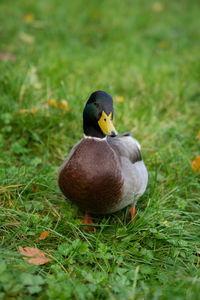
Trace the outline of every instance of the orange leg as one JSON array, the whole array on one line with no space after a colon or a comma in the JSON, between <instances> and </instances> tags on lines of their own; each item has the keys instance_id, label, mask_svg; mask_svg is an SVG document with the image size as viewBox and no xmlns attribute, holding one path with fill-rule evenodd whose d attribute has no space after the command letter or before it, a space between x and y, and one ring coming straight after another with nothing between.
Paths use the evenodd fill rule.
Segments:
<instances>
[{"instance_id":1,"label":"orange leg","mask_svg":"<svg viewBox=\"0 0 200 300\"><path fill-rule=\"evenodd\" d=\"M129 210L130 214L132 223L134 224L135 220L134 219L136 210L134 205L133 207L131 206L130 205Z\"/></svg>"},{"instance_id":2,"label":"orange leg","mask_svg":"<svg viewBox=\"0 0 200 300\"><path fill-rule=\"evenodd\" d=\"M91 226L87 226L87 224L93 224L94 225L92 218L89 213L86 212L84 219L82 220L82 224L86 225L83 227L88 230L91 230L95 228Z\"/></svg>"}]
</instances>

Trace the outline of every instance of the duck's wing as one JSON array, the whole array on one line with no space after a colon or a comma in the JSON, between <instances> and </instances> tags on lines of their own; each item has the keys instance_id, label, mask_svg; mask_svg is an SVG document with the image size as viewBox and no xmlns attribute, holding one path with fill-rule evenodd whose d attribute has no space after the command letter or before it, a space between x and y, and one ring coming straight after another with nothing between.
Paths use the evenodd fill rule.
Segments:
<instances>
[{"instance_id":1,"label":"duck's wing","mask_svg":"<svg viewBox=\"0 0 200 300\"><path fill-rule=\"evenodd\" d=\"M77 148L80 143L81 143L82 139L78 142L78 143L74 145L70 152L68 156L64 161L60 167L58 171L58 179L62 170L66 165L69 160Z\"/></svg>"},{"instance_id":2,"label":"duck's wing","mask_svg":"<svg viewBox=\"0 0 200 300\"><path fill-rule=\"evenodd\" d=\"M142 160L141 153L141 147L137 140L128 134L130 133L124 133L126 134L119 135L115 137L107 137L107 141L111 147L116 153L119 159L122 157L126 157L132 164L138 161L140 161Z\"/></svg>"},{"instance_id":3,"label":"duck's wing","mask_svg":"<svg viewBox=\"0 0 200 300\"><path fill-rule=\"evenodd\" d=\"M121 166L121 170L124 181L123 200L122 200L118 209L120 209L134 202L136 203L137 199L145 192L148 180L148 175L146 167L142 159L141 154L141 147L137 140L128 134L123 134L125 135L121 135L114 137L107 137L107 141L116 154L118 158L119 162Z\"/></svg>"}]
</instances>

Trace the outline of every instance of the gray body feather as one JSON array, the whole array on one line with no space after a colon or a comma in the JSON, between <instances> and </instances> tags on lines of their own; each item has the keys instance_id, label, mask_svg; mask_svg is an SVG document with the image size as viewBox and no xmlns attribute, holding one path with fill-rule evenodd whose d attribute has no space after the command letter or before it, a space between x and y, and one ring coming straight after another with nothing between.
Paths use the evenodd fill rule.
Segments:
<instances>
[{"instance_id":1,"label":"gray body feather","mask_svg":"<svg viewBox=\"0 0 200 300\"><path fill-rule=\"evenodd\" d=\"M138 199L145 191L147 186L148 180L148 175L146 167L141 157L141 147L137 140L132 137L133 136L127 135L123 135L113 138L107 136L107 141L110 145L117 155L121 168L122 175L124 180L122 201L114 208L113 212L121 209L135 202L135 205Z\"/></svg>"}]
</instances>

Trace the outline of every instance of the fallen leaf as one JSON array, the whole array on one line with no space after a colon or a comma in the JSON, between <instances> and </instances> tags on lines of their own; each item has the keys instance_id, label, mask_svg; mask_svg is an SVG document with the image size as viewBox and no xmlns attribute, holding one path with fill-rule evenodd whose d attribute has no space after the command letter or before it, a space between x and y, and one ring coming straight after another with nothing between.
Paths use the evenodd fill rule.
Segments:
<instances>
[{"instance_id":1,"label":"fallen leaf","mask_svg":"<svg viewBox=\"0 0 200 300\"><path fill-rule=\"evenodd\" d=\"M191 165L193 170L196 174L200 174L200 156L198 156L192 161L192 165Z\"/></svg>"},{"instance_id":2,"label":"fallen leaf","mask_svg":"<svg viewBox=\"0 0 200 300\"><path fill-rule=\"evenodd\" d=\"M33 193L36 193L37 189L37 184L34 184L33 187Z\"/></svg>"},{"instance_id":3,"label":"fallen leaf","mask_svg":"<svg viewBox=\"0 0 200 300\"><path fill-rule=\"evenodd\" d=\"M67 112L69 110L69 106L66 100L62 99L60 103L59 102L58 107L64 111L65 112Z\"/></svg>"},{"instance_id":4,"label":"fallen leaf","mask_svg":"<svg viewBox=\"0 0 200 300\"><path fill-rule=\"evenodd\" d=\"M158 44L159 47L163 49L166 49L168 46L167 42L164 40L162 42L161 40Z\"/></svg>"},{"instance_id":5,"label":"fallen leaf","mask_svg":"<svg viewBox=\"0 0 200 300\"><path fill-rule=\"evenodd\" d=\"M58 106L57 103L57 101L53 98L51 99L47 102L48 105L56 107Z\"/></svg>"},{"instance_id":6,"label":"fallen leaf","mask_svg":"<svg viewBox=\"0 0 200 300\"><path fill-rule=\"evenodd\" d=\"M26 13L24 16L24 22L26 23L30 23L34 21L34 15L31 13Z\"/></svg>"},{"instance_id":7,"label":"fallen leaf","mask_svg":"<svg viewBox=\"0 0 200 300\"><path fill-rule=\"evenodd\" d=\"M46 254L41 250L37 248L25 247L24 248L20 246L18 248L20 253L26 256L22 257L22 258L28 262L35 265L42 265L47 263L51 261L51 259L50 259L45 256Z\"/></svg>"},{"instance_id":8,"label":"fallen leaf","mask_svg":"<svg viewBox=\"0 0 200 300\"><path fill-rule=\"evenodd\" d=\"M46 239L50 232L50 230L42 232L39 238L39 240L43 240Z\"/></svg>"},{"instance_id":9,"label":"fallen leaf","mask_svg":"<svg viewBox=\"0 0 200 300\"><path fill-rule=\"evenodd\" d=\"M6 61L13 62L17 59L16 58L14 55L7 53L0 53L0 61Z\"/></svg>"},{"instance_id":10,"label":"fallen leaf","mask_svg":"<svg viewBox=\"0 0 200 300\"><path fill-rule=\"evenodd\" d=\"M199 140L200 138L200 130L199 129L197 136Z\"/></svg>"},{"instance_id":11,"label":"fallen leaf","mask_svg":"<svg viewBox=\"0 0 200 300\"><path fill-rule=\"evenodd\" d=\"M114 98L115 102L119 102L120 103L125 101L123 100L125 100L123 96L117 96Z\"/></svg>"},{"instance_id":12,"label":"fallen leaf","mask_svg":"<svg viewBox=\"0 0 200 300\"><path fill-rule=\"evenodd\" d=\"M161 2L154 2L152 6L152 10L156 12L159 12L163 10L164 6Z\"/></svg>"},{"instance_id":13,"label":"fallen leaf","mask_svg":"<svg viewBox=\"0 0 200 300\"><path fill-rule=\"evenodd\" d=\"M33 114L37 114L38 110L38 106L37 106L33 108L32 107L31 112Z\"/></svg>"}]
</instances>

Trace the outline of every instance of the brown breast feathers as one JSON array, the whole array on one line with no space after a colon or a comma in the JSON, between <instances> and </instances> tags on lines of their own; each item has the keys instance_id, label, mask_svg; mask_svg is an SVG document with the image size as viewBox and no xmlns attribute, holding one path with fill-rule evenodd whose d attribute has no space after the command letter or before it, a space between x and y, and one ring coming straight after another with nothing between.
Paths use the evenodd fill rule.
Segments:
<instances>
[{"instance_id":1,"label":"brown breast feathers","mask_svg":"<svg viewBox=\"0 0 200 300\"><path fill-rule=\"evenodd\" d=\"M77 204L80 208L88 211L88 212L100 214L103 213L109 213L116 204L121 200L123 181L116 154L111 148L106 141L99 140L91 138L84 138L80 143L70 158L60 172L58 180L60 188L66 197Z\"/></svg>"}]
</instances>

